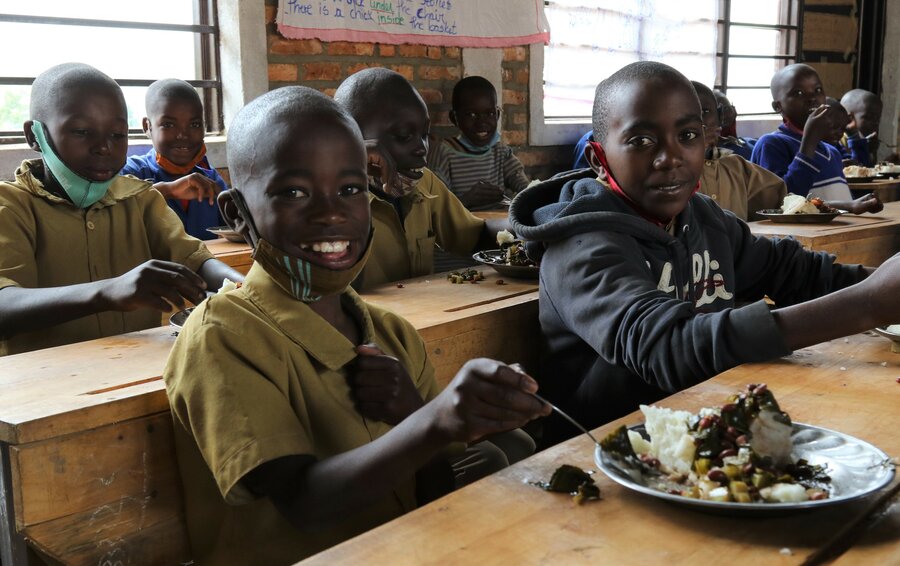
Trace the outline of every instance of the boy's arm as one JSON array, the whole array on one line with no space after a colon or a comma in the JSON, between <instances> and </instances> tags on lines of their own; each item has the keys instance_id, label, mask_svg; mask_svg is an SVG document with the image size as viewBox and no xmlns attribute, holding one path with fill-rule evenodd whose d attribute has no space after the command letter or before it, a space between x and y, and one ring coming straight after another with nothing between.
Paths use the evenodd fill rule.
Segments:
<instances>
[{"instance_id":1,"label":"boy's arm","mask_svg":"<svg viewBox=\"0 0 900 566\"><path fill-rule=\"evenodd\" d=\"M900 257L896 254L873 272L871 276L861 282L815 300L772 311L777 323L791 349L801 348L835 338L865 331L880 326L896 323L900 317Z\"/></svg>"},{"instance_id":2,"label":"boy's arm","mask_svg":"<svg viewBox=\"0 0 900 566\"><path fill-rule=\"evenodd\" d=\"M244 281L244 275L217 259L208 259L198 268L198 273L206 283L208 289L214 292L221 287L225 278L227 278L235 283Z\"/></svg>"},{"instance_id":3,"label":"boy's arm","mask_svg":"<svg viewBox=\"0 0 900 566\"><path fill-rule=\"evenodd\" d=\"M861 136L858 131L851 135L848 132L847 141L850 155L848 157L854 160L860 165L869 167L873 165L873 161L870 155L869 143L869 139Z\"/></svg>"},{"instance_id":4,"label":"boy's arm","mask_svg":"<svg viewBox=\"0 0 900 566\"><path fill-rule=\"evenodd\" d=\"M847 211L854 214L862 214L867 212L874 213L880 212L884 208L883 204L877 196L873 193L869 193L856 199L849 201L826 201L827 205L837 209Z\"/></svg>"},{"instance_id":5,"label":"boy's arm","mask_svg":"<svg viewBox=\"0 0 900 566\"><path fill-rule=\"evenodd\" d=\"M802 196L806 196L812 188L813 182L818 170L812 160L807 158L800 153L794 154L788 144L772 134L766 134L754 145L751 162L761 166L782 178L789 192Z\"/></svg>"},{"instance_id":6,"label":"boy's arm","mask_svg":"<svg viewBox=\"0 0 900 566\"><path fill-rule=\"evenodd\" d=\"M211 205L216 205L216 197L221 188L214 180L209 178L198 172L194 172L173 181L161 181L153 184L153 188L157 190L167 199L197 200L199 202L205 200Z\"/></svg>"},{"instance_id":7,"label":"boy's arm","mask_svg":"<svg viewBox=\"0 0 900 566\"><path fill-rule=\"evenodd\" d=\"M504 182L507 190L505 192L507 196L513 196L525 188L531 182L524 170L524 166L510 148L506 148L508 153L504 162Z\"/></svg>"},{"instance_id":8,"label":"boy's arm","mask_svg":"<svg viewBox=\"0 0 900 566\"><path fill-rule=\"evenodd\" d=\"M129 311L141 308L152 308L162 311L170 310L170 303L179 309L183 308L186 300L198 304L205 296L206 282L183 265L165 261L151 260L118 277L86 283L54 288L24 288L16 286L7 286L0 291L0 335L7 336L48 327L82 317L106 311Z\"/></svg>"}]
</instances>

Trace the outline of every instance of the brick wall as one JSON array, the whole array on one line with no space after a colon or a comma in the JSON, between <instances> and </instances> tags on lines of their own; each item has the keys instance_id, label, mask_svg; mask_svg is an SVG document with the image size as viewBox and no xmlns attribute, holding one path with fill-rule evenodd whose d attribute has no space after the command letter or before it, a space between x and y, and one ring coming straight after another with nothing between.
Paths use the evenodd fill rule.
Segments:
<instances>
[{"instance_id":1,"label":"brick wall","mask_svg":"<svg viewBox=\"0 0 900 566\"><path fill-rule=\"evenodd\" d=\"M288 40L279 35L274 24L277 0L265 0L269 85L270 89L288 85L305 85L332 95L343 79L361 69L376 66L390 68L407 78L420 93L428 106L432 123L432 133L441 137L456 135L456 130L449 120L453 85L464 75L460 48L416 45L393 45L365 43L327 42L316 40ZM503 91L497 94L502 107L501 133L504 142L513 148L533 178L546 178L558 171L569 168L571 161L571 147L527 147L528 111L529 51L527 46L504 48L502 62Z\"/></svg>"}]
</instances>

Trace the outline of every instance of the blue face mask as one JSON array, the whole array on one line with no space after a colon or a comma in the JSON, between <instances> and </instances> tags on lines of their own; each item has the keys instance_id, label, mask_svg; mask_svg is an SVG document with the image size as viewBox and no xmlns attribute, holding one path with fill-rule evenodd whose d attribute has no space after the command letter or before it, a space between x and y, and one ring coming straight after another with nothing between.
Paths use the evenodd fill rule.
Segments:
<instances>
[{"instance_id":1,"label":"blue face mask","mask_svg":"<svg viewBox=\"0 0 900 566\"><path fill-rule=\"evenodd\" d=\"M34 119L32 129L36 141L41 150L44 164L72 201L75 206L86 209L101 199L106 193L108 188L115 178L102 182L95 182L84 178L75 173L67 166L63 162L53 150L47 140L43 124Z\"/></svg>"},{"instance_id":2,"label":"blue face mask","mask_svg":"<svg viewBox=\"0 0 900 566\"><path fill-rule=\"evenodd\" d=\"M460 134L456 137L460 144L472 153L485 153L491 149L495 145L499 142L501 137L498 129L489 142L483 146L478 146L474 144L462 134Z\"/></svg>"}]
</instances>

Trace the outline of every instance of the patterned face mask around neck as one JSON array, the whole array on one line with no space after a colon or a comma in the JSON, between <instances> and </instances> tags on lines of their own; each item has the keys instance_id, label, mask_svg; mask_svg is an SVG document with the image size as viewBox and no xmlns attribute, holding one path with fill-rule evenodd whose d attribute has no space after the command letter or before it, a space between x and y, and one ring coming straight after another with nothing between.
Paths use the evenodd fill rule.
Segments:
<instances>
[{"instance_id":1,"label":"patterned face mask around neck","mask_svg":"<svg viewBox=\"0 0 900 566\"><path fill-rule=\"evenodd\" d=\"M84 178L75 173L67 166L63 162L48 143L44 126L41 122L34 120L32 124L32 130L36 141L41 150L43 161L49 172L67 194L75 206L84 209L88 208L101 199L106 193L109 187L115 179L115 176L104 182L95 182Z\"/></svg>"}]
</instances>

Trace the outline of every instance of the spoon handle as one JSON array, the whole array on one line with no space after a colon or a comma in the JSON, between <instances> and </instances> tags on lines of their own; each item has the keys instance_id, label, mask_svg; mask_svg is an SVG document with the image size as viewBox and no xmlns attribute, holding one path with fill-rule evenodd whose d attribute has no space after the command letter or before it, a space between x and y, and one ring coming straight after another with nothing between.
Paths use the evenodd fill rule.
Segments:
<instances>
[{"instance_id":1,"label":"spoon handle","mask_svg":"<svg viewBox=\"0 0 900 566\"><path fill-rule=\"evenodd\" d=\"M548 405L561 416L578 429L589 437L596 445L600 446L600 444L592 434L584 427L565 412L536 393L532 393L533 396L540 401Z\"/></svg>"}]
</instances>

